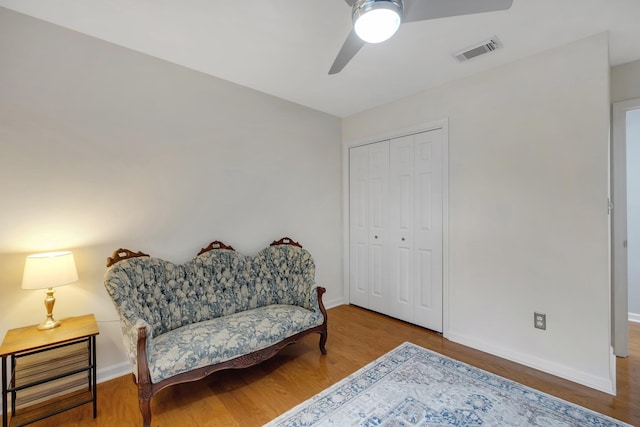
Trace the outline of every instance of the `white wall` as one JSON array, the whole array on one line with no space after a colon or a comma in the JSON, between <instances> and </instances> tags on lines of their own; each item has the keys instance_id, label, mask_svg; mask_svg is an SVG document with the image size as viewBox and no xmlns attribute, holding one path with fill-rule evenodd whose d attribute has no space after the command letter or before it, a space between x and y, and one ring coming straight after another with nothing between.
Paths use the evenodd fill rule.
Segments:
<instances>
[{"instance_id":1,"label":"white wall","mask_svg":"<svg viewBox=\"0 0 640 427\"><path fill-rule=\"evenodd\" d=\"M640 322L640 109L628 111L626 116L627 130L627 205L628 275L628 301L629 319Z\"/></svg>"},{"instance_id":2,"label":"white wall","mask_svg":"<svg viewBox=\"0 0 640 427\"><path fill-rule=\"evenodd\" d=\"M608 41L606 34L601 34L371 110L343 119L343 141L348 142L448 117L449 130L449 330L444 332L448 338L608 392L613 391L612 360L610 345L609 220L607 214L608 178L609 93ZM547 313L547 331L533 328L533 311Z\"/></svg>"},{"instance_id":3,"label":"white wall","mask_svg":"<svg viewBox=\"0 0 640 427\"><path fill-rule=\"evenodd\" d=\"M612 103L640 98L640 60L639 60L613 67L611 69L611 101Z\"/></svg>"},{"instance_id":4,"label":"white wall","mask_svg":"<svg viewBox=\"0 0 640 427\"><path fill-rule=\"evenodd\" d=\"M329 289L324 299L329 305L342 302L341 241L341 120L337 118L0 8L0 239L0 338L10 328L38 323L44 319L44 292L20 290L25 254L55 249L71 249L75 252L80 282L57 289L56 317L61 318L94 312L99 322L98 353L99 379L122 372L124 359L117 316L102 283L106 259L119 246L142 251L177 263L193 258L201 247L218 238L246 254L253 254L285 234L301 242L315 257L317 281Z\"/></svg>"}]
</instances>

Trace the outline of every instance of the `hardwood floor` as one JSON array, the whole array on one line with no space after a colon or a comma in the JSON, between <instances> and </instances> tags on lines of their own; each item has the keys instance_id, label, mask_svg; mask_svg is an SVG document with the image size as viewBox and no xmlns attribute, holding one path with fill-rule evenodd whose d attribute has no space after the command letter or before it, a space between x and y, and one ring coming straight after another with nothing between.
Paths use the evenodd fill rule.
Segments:
<instances>
[{"instance_id":1,"label":"hardwood floor","mask_svg":"<svg viewBox=\"0 0 640 427\"><path fill-rule=\"evenodd\" d=\"M470 364L640 427L640 323L630 323L630 358L617 360L617 377L618 393L615 397L451 342L432 332L388 317L352 306L340 306L329 310L329 339L327 345L328 354L323 357L318 349L318 336L309 336L299 343L285 349L273 358L259 365L245 370L220 372L200 382L178 385L162 391L152 400L153 426L259 426L331 385L405 341L409 341ZM127 375L98 385L98 418L93 420L90 404L49 418L31 425L38 427L59 426L141 426L141 418L137 404L137 392L131 376Z\"/></svg>"}]
</instances>

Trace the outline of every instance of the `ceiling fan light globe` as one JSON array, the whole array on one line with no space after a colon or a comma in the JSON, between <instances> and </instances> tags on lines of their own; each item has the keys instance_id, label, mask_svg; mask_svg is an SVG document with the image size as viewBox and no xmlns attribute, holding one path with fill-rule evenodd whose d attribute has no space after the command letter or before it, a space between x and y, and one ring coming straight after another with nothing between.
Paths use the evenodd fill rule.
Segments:
<instances>
[{"instance_id":1,"label":"ceiling fan light globe","mask_svg":"<svg viewBox=\"0 0 640 427\"><path fill-rule=\"evenodd\" d=\"M398 30L400 23L400 16L395 12L388 9L378 9L369 12L361 16L355 23L354 28L357 35L366 42L371 43L380 43L390 38Z\"/></svg>"},{"instance_id":2,"label":"ceiling fan light globe","mask_svg":"<svg viewBox=\"0 0 640 427\"><path fill-rule=\"evenodd\" d=\"M395 34L401 23L402 18L403 6L401 0L360 0L354 5L353 12L353 21L355 33L364 41L370 43L379 43L385 41Z\"/></svg>"}]
</instances>

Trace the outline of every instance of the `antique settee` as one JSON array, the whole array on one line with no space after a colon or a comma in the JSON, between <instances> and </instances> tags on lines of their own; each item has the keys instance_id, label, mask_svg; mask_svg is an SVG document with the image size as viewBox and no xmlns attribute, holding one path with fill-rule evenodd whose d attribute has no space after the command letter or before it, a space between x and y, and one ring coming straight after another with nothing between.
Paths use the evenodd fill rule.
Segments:
<instances>
[{"instance_id":1,"label":"antique settee","mask_svg":"<svg viewBox=\"0 0 640 427\"><path fill-rule=\"evenodd\" d=\"M320 333L319 348L326 355L327 315L321 298L326 289L315 285L315 266L311 255L296 242L284 237L253 256L243 256L220 241L213 242L192 260L180 265L124 249L117 250L107 261L104 283L120 317L124 343L138 389L139 401L144 427L151 424L151 398L161 390L174 384L199 380L219 370L252 366L273 356L284 347L311 333Z\"/></svg>"}]
</instances>

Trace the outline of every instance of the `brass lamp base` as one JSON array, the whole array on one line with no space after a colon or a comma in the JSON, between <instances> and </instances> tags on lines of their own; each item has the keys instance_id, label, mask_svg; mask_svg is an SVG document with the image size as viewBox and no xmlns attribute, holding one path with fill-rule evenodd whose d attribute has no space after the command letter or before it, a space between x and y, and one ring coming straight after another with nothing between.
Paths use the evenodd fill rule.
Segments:
<instances>
[{"instance_id":1,"label":"brass lamp base","mask_svg":"<svg viewBox=\"0 0 640 427\"><path fill-rule=\"evenodd\" d=\"M61 322L52 318L48 316L41 324L37 326L38 331L39 330L46 330L55 328L61 325Z\"/></svg>"},{"instance_id":2,"label":"brass lamp base","mask_svg":"<svg viewBox=\"0 0 640 427\"><path fill-rule=\"evenodd\" d=\"M53 309L55 302L54 292L53 288L48 288L46 292L46 297L44 301L45 306L47 310L47 316L45 320L36 328L39 330L47 330L55 328L60 326L61 322L53 318Z\"/></svg>"}]
</instances>

